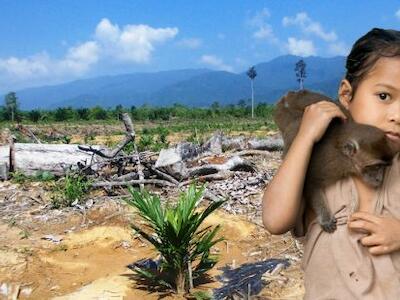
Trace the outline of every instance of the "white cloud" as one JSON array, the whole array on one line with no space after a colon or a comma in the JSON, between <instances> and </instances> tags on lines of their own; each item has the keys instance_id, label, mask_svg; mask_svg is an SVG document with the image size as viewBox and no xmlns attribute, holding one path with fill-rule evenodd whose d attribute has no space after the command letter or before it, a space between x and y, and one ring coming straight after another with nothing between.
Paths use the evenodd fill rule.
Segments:
<instances>
[{"instance_id":1,"label":"white cloud","mask_svg":"<svg viewBox=\"0 0 400 300\"><path fill-rule=\"evenodd\" d=\"M77 46L78 47L73 47L69 48L68 52L63 60L55 63L59 67L59 71L70 72L74 74L81 74L87 71L90 67L92 65L98 62L99 58L99 53L100 49L97 43L98 42L90 41Z\"/></svg>"},{"instance_id":2,"label":"white cloud","mask_svg":"<svg viewBox=\"0 0 400 300\"><path fill-rule=\"evenodd\" d=\"M107 19L105 18L100 21L96 27L93 39L89 40L68 48L64 56L58 59L52 58L45 52L39 53L28 57L20 58L12 56L7 58L0 58L0 80L18 86L24 85L23 83L30 85L41 82L46 83L69 79L82 75L89 71L91 67L97 64L103 59L113 62L119 63L124 62L141 64L149 62L156 46L174 38L178 33L178 28L174 27L158 28L154 28L144 24L134 25L130 24L126 25L121 29L118 25L114 25Z\"/></svg>"},{"instance_id":3,"label":"white cloud","mask_svg":"<svg viewBox=\"0 0 400 300\"><path fill-rule=\"evenodd\" d=\"M228 71L229 72L233 72L233 68L230 66L226 64L219 58L214 55L203 55L201 58L201 63L208 65L218 70Z\"/></svg>"},{"instance_id":4,"label":"white cloud","mask_svg":"<svg viewBox=\"0 0 400 300\"><path fill-rule=\"evenodd\" d=\"M271 42L276 43L278 42L278 40L275 36L271 25L267 23L266 19L270 17L271 15L268 9L267 8L263 8L262 10L258 12L247 21L248 25L253 28L255 28L255 30L252 35L253 38L257 40L267 40Z\"/></svg>"},{"instance_id":5,"label":"white cloud","mask_svg":"<svg viewBox=\"0 0 400 300\"><path fill-rule=\"evenodd\" d=\"M395 14L396 18L398 18L400 21L400 9L398 9Z\"/></svg>"},{"instance_id":6,"label":"white cloud","mask_svg":"<svg viewBox=\"0 0 400 300\"><path fill-rule=\"evenodd\" d=\"M40 76L47 75L49 71L50 59L46 53L42 53L26 58L20 59L16 57L10 57L6 59L0 59L0 73L7 73L13 78L28 78L35 75Z\"/></svg>"},{"instance_id":7,"label":"white cloud","mask_svg":"<svg viewBox=\"0 0 400 300\"><path fill-rule=\"evenodd\" d=\"M175 28L153 28L147 25L140 24L138 25L127 25L121 30L118 25L114 25L107 19L102 19L100 23L97 26L95 36L106 54L117 60L138 63L146 63L150 61L151 55L155 48L155 44L159 44L175 37L178 33L178 28L174 27Z\"/></svg>"},{"instance_id":8,"label":"white cloud","mask_svg":"<svg viewBox=\"0 0 400 300\"><path fill-rule=\"evenodd\" d=\"M323 29L320 23L316 22L309 18L308 14L304 12L299 12L301 13L297 13L295 17L289 17L285 16L282 20L282 24L285 26L295 25L301 28L303 32L313 34L324 40L328 42L332 42L337 40L337 34L333 31L328 32Z\"/></svg>"},{"instance_id":9,"label":"white cloud","mask_svg":"<svg viewBox=\"0 0 400 300\"><path fill-rule=\"evenodd\" d=\"M288 39L288 43L286 45L287 49L290 54L301 56L307 56L316 55L316 50L312 41L308 40L297 39L293 37L289 37Z\"/></svg>"},{"instance_id":10,"label":"white cloud","mask_svg":"<svg viewBox=\"0 0 400 300\"><path fill-rule=\"evenodd\" d=\"M183 39L177 42L177 45L183 47L191 49L195 49L199 48L202 44L202 40L198 38L185 38L187 39Z\"/></svg>"}]
</instances>

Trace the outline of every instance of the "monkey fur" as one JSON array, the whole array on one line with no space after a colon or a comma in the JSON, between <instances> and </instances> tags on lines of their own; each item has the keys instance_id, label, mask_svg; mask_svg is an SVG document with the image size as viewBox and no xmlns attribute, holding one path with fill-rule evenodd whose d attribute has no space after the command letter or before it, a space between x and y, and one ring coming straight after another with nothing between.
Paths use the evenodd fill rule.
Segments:
<instances>
[{"instance_id":1,"label":"monkey fur","mask_svg":"<svg viewBox=\"0 0 400 300\"><path fill-rule=\"evenodd\" d=\"M391 163L395 153L385 135L384 131L376 127L357 123L352 119L348 111L338 102L334 101L328 97L308 90L303 90L295 92L289 92L278 101L274 115L274 120L282 134L284 144L283 157L285 157L299 129L305 107L314 103L325 100L334 103L339 106L348 119L344 122L338 117L332 120L322 138L314 144L304 184L303 196L317 215L317 219L323 230L330 233L336 231L336 220L327 206L324 189L328 186L339 180L352 175L359 176L364 182L373 187L378 187L382 185L385 169Z\"/></svg>"}]
</instances>

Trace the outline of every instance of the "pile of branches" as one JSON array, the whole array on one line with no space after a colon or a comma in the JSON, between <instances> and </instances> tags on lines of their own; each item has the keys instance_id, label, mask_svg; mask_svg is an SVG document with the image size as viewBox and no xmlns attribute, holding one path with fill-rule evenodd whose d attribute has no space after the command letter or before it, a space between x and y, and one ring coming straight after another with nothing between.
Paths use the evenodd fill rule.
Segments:
<instances>
[{"instance_id":1,"label":"pile of branches","mask_svg":"<svg viewBox=\"0 0 400 300\"><path fill-rule=\"evenodd\" d=\"M126 131L125 138L112 150L107 151L96 149L91 146L79 146L80 150L90 152L96 158L84 163L78 163L79 172L92 179L92 187L101 187L108 188L128 185L139 186L142 190L147 183L163 187L180 187L190 184L193 180L200 181L224 180L232 177L235 171L257 172L257 167L245 158L248 155L268 155L269 151L282 149L282 139L274 138L262 140L248 139L244 137L232 138L225 137L221 132L214 133L212 137L202 145L198 145L187 142L182 142L169 149L162 149L160 153L147 151L139 152L135 142L136 135L133 124L128 114L124 113L122 117ZM123 148L130 143L133 143L133 151L128 154L124 153ZM209 194L207 198L213 198Z\"/></svg>"}]
</instances>

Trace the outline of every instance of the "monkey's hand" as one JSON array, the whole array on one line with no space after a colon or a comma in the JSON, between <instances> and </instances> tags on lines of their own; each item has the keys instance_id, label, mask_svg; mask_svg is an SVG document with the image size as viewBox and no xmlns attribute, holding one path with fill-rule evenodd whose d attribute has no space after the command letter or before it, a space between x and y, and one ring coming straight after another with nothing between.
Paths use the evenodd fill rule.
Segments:
<instances>
[{"instance_id":1,"label":"monkey's hand","mask_svg":"<svg viewBox=\"0 0 400 300\"><path fill-rule=\"evenodd\" d=\"M303 114L298 135L305 136L303 137L311 138L312 142L315 143L319 141L325 132L330 123L333 118L338 117L342 118L343 120L348 119L340 109L339 106L331 102L325 101L321 101L307 106L306 107Z\"/></svg>"},{"instance_id":2,"label":"monkey's hand","mask_svg":"<svg viewBox=\"0 0 400 300\"><path fill-rule=\"evenodd\" d=\"M337 221L335 217L330 215L331 214L325 214L327 215L322 215L318 220L322 228L325 232L332 233L337 229L337 224L336 226Z\"/></svg>"},{"instance_id":3,"label":"monkey's hand","mask_svg":"<svg viewBox=\"0 0 400 300\"><path fill-rule=\"evenodd\" d=\"M361 244L369 248L369 252L374 255L388 254L389 253L400 250L400 220L389 216L379 216L366 212L355 212L350 217L348 223L349 230L359 231L368 233L368 235L360 239Z\"/></svg>"}]
</instances>

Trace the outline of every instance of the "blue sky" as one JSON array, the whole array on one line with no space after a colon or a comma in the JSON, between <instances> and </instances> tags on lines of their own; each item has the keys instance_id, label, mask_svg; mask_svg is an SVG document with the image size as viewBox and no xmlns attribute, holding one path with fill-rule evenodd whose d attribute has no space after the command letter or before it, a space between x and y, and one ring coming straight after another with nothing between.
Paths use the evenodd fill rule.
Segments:
<instances>
[{"instance_id":1,"label":"blue sky","mask_svg":"<svg viewBox=\"0 0 400 300\"><path fill-rule=\"evenodd\" d=\"M208 0L198 1L180 0L110 1L74 0L62 1L0 0L0 93L27 87L45 85L104 75L137 72L148 72L186 68L207 68L240 73L252 65L270 60L280 55L291 54L304 56L315 55L327 57L347 54L354 41L373 27L400 29L400 1L340 1L336 0L302 1L277 0L269 1Z\"/></svg>"}]
</instances>

